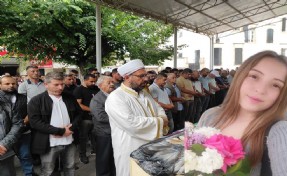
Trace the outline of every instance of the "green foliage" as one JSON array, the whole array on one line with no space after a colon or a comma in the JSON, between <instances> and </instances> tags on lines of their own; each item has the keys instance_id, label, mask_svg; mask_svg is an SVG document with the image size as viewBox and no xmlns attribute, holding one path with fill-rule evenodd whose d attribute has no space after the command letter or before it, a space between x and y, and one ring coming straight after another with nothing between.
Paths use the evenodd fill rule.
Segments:
<instances>
[{"instance_id":1,"label":"green foliage","mask_svg":"<svg viewBox=\"0 0 287 176\"><path fill-rule=\"evenodd\" d=\"M250 165L251 166L250 162L248 158L249 157L246 157L242 160L241 160L235 165L229 168L228 169L226 175L227 176L245 176L249 175L251 169Z\"/></svg>"},{"instance_id":2,"label":"green foliage","mask_svg":"<svg viewBox=\"0 0 287 176\"><path fill-rule=\"evenodd\" d=\"M201 156L204 151L205 151L205 147L201 144L193 144L191 147L191 149L197 156Z\"/></svg>"},{"instance_id":3,"label":"green foliage","mask_svg":"<svg viewBox=\"0 0 287 176\"><path fill-rule=\"evenodd\" d=\"M31 59L36 58L41 60L48 57L54 60L71 64L75 64L83 68L87 65L96 63L96 26L95 5L83 0L31 0L27 1L17 0L0 0L1 9L0 14L1 18L0 25L0 44L6 45L11 54L23 54L25 59ZM128 52L131 59L139 58L143 60L145 64L158 64L169 57L173 54L173 48L162 46L172 34L172 27L153 21L148 20L108 8L102 8L102 49L103 65L114 64L116 60L123 60Z\"/></svg>"}]
</instances>

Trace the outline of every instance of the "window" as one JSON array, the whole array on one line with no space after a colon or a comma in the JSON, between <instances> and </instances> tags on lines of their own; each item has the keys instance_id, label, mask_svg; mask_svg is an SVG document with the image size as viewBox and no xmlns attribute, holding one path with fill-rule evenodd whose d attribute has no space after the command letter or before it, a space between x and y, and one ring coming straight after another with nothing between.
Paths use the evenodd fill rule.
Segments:
<instances>
[{"instance_id":1,"label":"window","mask_svg":"<svg viewBox=\"0 0 287 176\"><path fill-rule=\"evenodd\" d=\"M179 32L179 37L180 39L183 35L183 33L181 32Z\"/></svg>"},{"instance_id":2,"label":"window","mask_svg":"<svg viewBox=\"0 0 287 176\"><path fill-rule=\"evenodd\" d=\"M235 48L235 65L239 65L242 64L242 57L243 49L241 48Z\"/></svg>"},{"instance_id":3,"label":"window","mask_svg":"<svg viewBox=\"0 0 287 176\"><path fill-rule=\"evenodd\" d=\"M248 43L250 41L249 38L249 32L248 27L246 24L244 27L243 25L244 37L244 42Z\"/></svg>"},{"instance_id":4,"label":"window","mask_svg":"<svg viewBox=\"0 0 287 176\"><path fill-rule=\"evenodd\" d=\"M216 34L216 43L220 43L220 40L218 34Z\"/></svg>"},{"instance_id":5,"label":"window","mask_svg":"<svg viewBox=\"0 0 287 176\"><path fill-rule=\"evenodd\" d=\"M273 34L274 30L272 29L267 29L267 43L273 43Z\"/></svg>"},{"instance_id":6,"label":"window","mask_svg":"<svg viewBox=\"0 0 287 176\"><path fill-rule=\"evenodd\" d=\"M285 32L286 30L286 18L282 18L282 32Z\"/></svg>"},{"instance_id":7,"label":"window","mask_svg":"<svg viewBox=\"0 0 287 176\"><path fill-rule=\"evenodd\" d=\"M178 58L182 58L182 53L178 53Z\"/></svg>"},{"instance_id":8,"label":"window","mask_svg":"<svg viewBox=\"0 0 287 176\"><path fill-rule=\"evenodd\" d=\"M214 65L216 66L220 66L222 63L222 48L214 48Z\"/></svg>"},{"instance_id":9,"label":"window","mask_svg":"<svg viewBox=\"0 0 287 176\"><path fill-rule=\"evenodd\" d=\"M287 56L287 48L281 48L281 55Z\"/></svg>"},{"instance_id":10,"label":"window","mask_svg":"<svg viewBox=\"0 0 287 176\"><path fill-rule=\"evenodd\" d=\"M195 50L195 68L193 68L197 70L200 69L200 50Z\"/></svg>"}]
</instances>

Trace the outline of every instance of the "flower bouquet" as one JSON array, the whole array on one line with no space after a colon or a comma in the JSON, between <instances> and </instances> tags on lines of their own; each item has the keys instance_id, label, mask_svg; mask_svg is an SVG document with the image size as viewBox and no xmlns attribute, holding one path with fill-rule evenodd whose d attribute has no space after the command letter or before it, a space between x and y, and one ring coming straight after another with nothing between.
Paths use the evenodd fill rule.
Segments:
<instances>
[{"instance_id":1,"label":"flower bouquet","mask_svg":"<svg viewBox=\"0 0 287 176\"><path fill-rule=\"evenodd\" d=\"M185 126L185 139L184 143L185 151L185 175L188 176L244 176L249 175L250 171L250 166L249 161L245 155L241 141L237 139L230 137L222 135L220 131L217 129L209 127L203 127L199 128L189 127Z\"/></svg>"}]
</instances>

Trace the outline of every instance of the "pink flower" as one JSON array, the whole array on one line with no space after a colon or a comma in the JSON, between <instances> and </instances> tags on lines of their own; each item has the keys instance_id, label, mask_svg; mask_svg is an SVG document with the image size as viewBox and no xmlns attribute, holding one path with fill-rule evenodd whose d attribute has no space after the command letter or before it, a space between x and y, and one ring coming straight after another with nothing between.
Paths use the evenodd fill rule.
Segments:
<instances>
[{"instance_id":1,"label":"pink flower","mask_svg":"<svg viewBox=\"0 0 287 176\"><path fill-rule=\"evenodd\" d=\"M227 167L235 164L240 160L244 158L244 154L243 147L240 140L235 139L232 137L228 137L221 134L216 134L218 135L214 135L207 139L206 140L204 146L210 148L215 149L221 154L224 159L224 164L221 169L226 173L227 169Z\"/></svg>"}]
</instances>

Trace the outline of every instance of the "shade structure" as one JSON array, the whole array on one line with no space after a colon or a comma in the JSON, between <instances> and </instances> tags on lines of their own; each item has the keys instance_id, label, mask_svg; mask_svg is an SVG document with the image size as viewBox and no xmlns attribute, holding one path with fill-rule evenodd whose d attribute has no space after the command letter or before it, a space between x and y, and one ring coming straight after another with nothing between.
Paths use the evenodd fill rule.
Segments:
<instances>
[{"instance_id":1,"label":"shade structure","mask_svg":"<svg viewBox=\"0 0 287 176\"><path fill-rule=\"evenodd\" d=\"M91 1L101 5L108 6L123 11L130 12L136 15L142 16L149 19L159 20L167 24L172 24L177 27L190 29L192 31L210 36L230 30L235 30L241 27L276 17L283 15L287 13L287 0L91 0Z\"/></svg>"}]
</instances>

